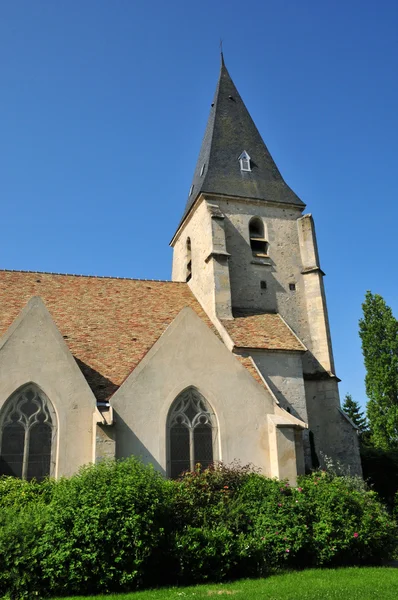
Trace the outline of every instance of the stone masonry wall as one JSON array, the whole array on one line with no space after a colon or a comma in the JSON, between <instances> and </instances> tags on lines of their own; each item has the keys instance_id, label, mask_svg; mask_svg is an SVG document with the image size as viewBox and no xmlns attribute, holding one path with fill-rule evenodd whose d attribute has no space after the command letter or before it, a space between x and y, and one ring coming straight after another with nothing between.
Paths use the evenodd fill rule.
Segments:
<instances>
[{"instance_id":1,"label":"stone masonry wall","mask_svg":"<svg viewBox=\"0 0 398 600\"><path fill-rule=\"evenodd\" d=\"M214 320L216 317L220 319L231 318L231 298L228 259L225 247L224 218L218 209L205 201L202 201L186 222L176 238L174 244L172 277L173 281L186 281L187 267L187 238L191 240L192 277L188 284L209 316Z\"/></svg>"},{"instance_id":2,"label":"stone masonry wall","mask_svg":"<svg viewBox=\"0 0 398 600\"><path fill-rule=\"evenodd\" d=\"M297 227L297 219L302 215L299 209L282 207L267 204L224 199L217 202L225 215L226 247L231 256L229 262L232 303L233 309L242 309L279 312L307 347L311 348L311 341L307 318L305 295ZM260 217L264 222L269 244L268 250L269 260L252 256L249 235L249 222L253 216ZM295 283L296 290L289 290L289 284ZM261 288L261 281L266 281L266 289Z\"/></svg>"}]
</instances>

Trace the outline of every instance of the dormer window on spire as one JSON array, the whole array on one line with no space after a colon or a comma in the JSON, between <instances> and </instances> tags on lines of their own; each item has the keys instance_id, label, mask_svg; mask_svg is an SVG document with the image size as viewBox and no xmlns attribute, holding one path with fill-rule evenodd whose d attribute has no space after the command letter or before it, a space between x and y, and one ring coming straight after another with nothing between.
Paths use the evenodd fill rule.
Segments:
<instances>
[{"instance_id":1,"label":"dormer window on spire","mask_svg":"<svg viewBox=\"0 0 398 600\"><path fill-rule=\"evenodd\" d=\"M250 157L246 151L243 151L241 155L239 157L240 167L241 171L251 171Z\"/></svg>"}]
</instances>

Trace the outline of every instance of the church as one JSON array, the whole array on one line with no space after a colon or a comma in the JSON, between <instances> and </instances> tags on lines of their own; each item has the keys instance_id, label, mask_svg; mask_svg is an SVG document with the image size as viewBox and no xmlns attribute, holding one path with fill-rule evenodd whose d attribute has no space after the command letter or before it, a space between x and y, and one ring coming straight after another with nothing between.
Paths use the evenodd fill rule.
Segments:
<instances>
[{"instance_id":1,"label":"church","mask_svg":"<svg viewBox=\"0 0 398 600\"><path fill-rule=\"evenodd\" d=\"M304 213L305 203L287 186L238 92L221 57L221 69L187 202L171 242L173 252L172 281L157 281L4 270L0 271L0 473L25 479L70 476L87 463L136 455L172 479L199 463L204 467L216 461L250 463L268 476L295 482L297 475L324 463L326 456L356 475L361 473L357 431L341 409L334 365L323 280L312 215Z\"/></svg>"}]
</instances>

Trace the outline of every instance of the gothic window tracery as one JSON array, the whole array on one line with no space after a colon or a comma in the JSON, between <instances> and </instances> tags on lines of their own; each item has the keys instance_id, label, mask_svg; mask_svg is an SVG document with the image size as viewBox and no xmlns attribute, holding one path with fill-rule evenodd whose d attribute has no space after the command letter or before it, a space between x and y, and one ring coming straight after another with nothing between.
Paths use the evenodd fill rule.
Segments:
<instances>
[{"instance_id":1,"label":"gothic window tracery","mask_svg":"<svg viewBox=\"0 0 398 600\"><path fill-rule=\"evenodd\" d=\"M52 474L53 464L54 439L56 432L56 417L51 404L43 392L33 384L29 384L12 395L3 408L0 420L0 475L10 475L24 479L29 480L34 478L40 480Z\"/></svg>"},{"instance_id":2,"label":"gothic window tracery","mask_svg":"<svg viewBox=\"0 0 398 600\"><path fill-rule=\"evenodd\" d=\"M169 474L172 478L176 478L184 471L194 469L198 462L205 468L214 462L214 451L217 432L214 414L203 396L195 388L191 387L180 394L172 405L169 415L168 424L169 466Z\"/></svg>"}]
</instances>

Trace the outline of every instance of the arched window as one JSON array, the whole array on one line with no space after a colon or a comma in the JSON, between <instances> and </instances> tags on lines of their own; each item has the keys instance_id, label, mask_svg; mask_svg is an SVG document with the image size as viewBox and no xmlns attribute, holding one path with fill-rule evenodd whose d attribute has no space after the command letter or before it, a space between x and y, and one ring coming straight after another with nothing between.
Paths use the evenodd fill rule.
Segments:
<instances>
[{"instance_id":1,"label":"arched window","mask_svg":"<svg viewBox=\"0 0 398 600\"><path fill-rule=\"evenodd\" d=\"M186 243L186 272L186 282L187 282L191 279L192 275L192 267L191 246L191 241L189 237L188 236Z\"/></svg>"},{"instance_id":2,"label":"arched window","mask_svg":"<svg viewBox=\"0 0 398 600\"><path fill-rule=\"evenodd\" d=\"M10 475L29 480L34 478L40 480L52 474L53 464L54 441L56 430L56 417L51 404L43 392L35 384L28 384L12 395L6 403L3 408L0 420L0 475Z\"/></svg>"},{"instance_id":3,"label":"arched window","mask_svg":"<svg viewBox=\"0 0 398 600\"><path fill-rule=\"evenodd\" d=\"M177 397L170 410L167 429L168 439L169 476L176 479L182 472L193 469L198 462L205 468L214 462L214 451L217 434L215 415L202 395L195 388L191 387L184 391Z\"/></svg>"},{"instance_id":4,"label":"arched window","mask_svg":"<svg viewBox=\"0 0 398 600\"><path fill-rule=\"evenodd\" d=\"M250 220L249 227L249 232L250 244L252 251L253 255L260 256L268 256L268 242L265 236L264 224L262 220L257 217L255 217Z\"/></svg>"}]
</instances>

